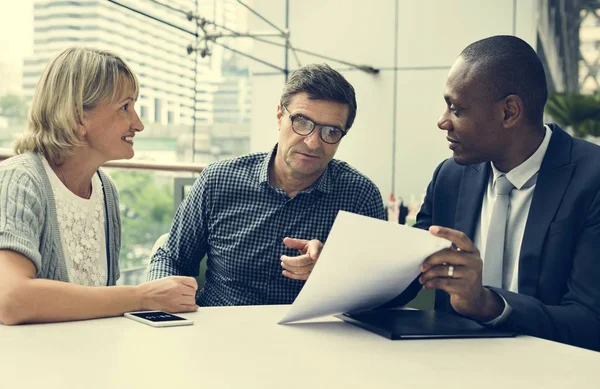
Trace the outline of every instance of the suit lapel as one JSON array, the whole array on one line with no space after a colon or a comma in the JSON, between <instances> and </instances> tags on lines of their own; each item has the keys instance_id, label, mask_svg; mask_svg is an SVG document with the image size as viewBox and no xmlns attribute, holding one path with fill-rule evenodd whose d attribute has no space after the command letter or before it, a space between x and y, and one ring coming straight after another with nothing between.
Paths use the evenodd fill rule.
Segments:
<instances>
[{"instance_id":1,"label":"suit lapel","mask_svg":"<svg viewBox=\"0 0 600 389\"><path fill-rule=\"evenodd\" d=\"M484 191L488 182L490 167L489 163L482 163L465 167L461 181L457 201L454 229L461 231L467 235L473 240L478 218L481 212L481 207Z\"/></svg>"},{"instance_id":2,"label":"suit lapel","mask_svg":"<svg viewBox=\"0 0 600 389\"><path fill-rule=\"evenodd\" d=\"M550 125L553 132L549 145L540 168L525 229L522 244L519 262L519 293L532 296L536 296L539 273L541 264L541 255L545 237L548 229L556 214L572 176L574 166L570 160L572 137L555 125Z\"/></svg>"},{"instance_id":3,"label":"suit lapel","mask_svg":"<svg viewBox=\"0 0 600 389\"><path fill-rule=\"evenodd\" d=\"M471 165L464 167L457 196L453 228L466 234L472 241L474 234L476 225L481 212L481 206L483 198L483 193L488 182L489 174L491 169L489 163L481 163L476 165ZM450 303L449 295L445 292L441 290L436 290L435 305L435 309L448 312L455 312Z\"/></svg>"}]
</instances>

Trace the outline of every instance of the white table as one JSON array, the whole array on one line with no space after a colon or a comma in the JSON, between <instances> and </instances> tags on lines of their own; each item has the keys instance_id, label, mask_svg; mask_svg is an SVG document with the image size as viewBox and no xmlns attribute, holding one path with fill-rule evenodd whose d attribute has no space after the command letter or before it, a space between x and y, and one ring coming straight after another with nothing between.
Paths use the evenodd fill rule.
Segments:
<instances>
[{"instance_id":1,"label":"white table","mask_svg":"<svg viewBox=\"0 0 600 389\"><path fill-rule=\"evenodd\" d=\"M600 388L600 353L529 337L501 339L429 340L392 341L333 318L304 324L276 325L289 306L201 308L198 312L182 315L194 319L195 325L186 327L153 328L123 317L77 322L9 327L0 325L0 388L62 388L166 388L170 389L187 388L279 388L476 388L481 389L546 388Z\"/></svg>"}]
</instances>

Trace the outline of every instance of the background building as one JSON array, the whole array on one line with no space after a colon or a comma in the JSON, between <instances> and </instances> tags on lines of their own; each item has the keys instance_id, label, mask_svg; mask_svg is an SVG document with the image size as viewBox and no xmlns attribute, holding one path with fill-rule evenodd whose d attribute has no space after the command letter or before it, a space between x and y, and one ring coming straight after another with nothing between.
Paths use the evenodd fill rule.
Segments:
<instances>
[{"instance_id":1,"label":"background building","mask_svg":"<svg viewBox=\"0 0 600 389\"><path fill-rule=\"evenodd\" d=\"M579 63L579 88L582 93L591 94L596 93L600 87L599 71L600 69L600 5L596 2L591 2L585 6L581 12L581 24L579 30L580 51L581 55Z\"/></svg>"},{"instance_id":2,"label":"background building","mask_svg":"<svg viewBox=\"0 0 600 389\"><path fill-rule=\"evenodd\" d=\"M219 48L209 57L201 58L194 53L188 55L187 46L194 43L195 23L176 10L190 11L231 28L238 28L238 8L233 0L217 1L199 1L196 9L196 0L180 0L161 3L145 0L125 0L115 3L104 0L79 0L75 1L35 0L33 12L33 54L24 60L23 87L25 99L30 101L43 68L56 53L70 45L86 45L113 51L124 58L139 77L141 89L136 108L146 126L145 135L138 140L136 158L160 160L164 162L179 160L185 157L194 160L193 143L185 143L190 150L177 154L175 147L179 138L197 138L195 147L201 150L211 147L211 137L190 135L201 125L206 129L216 121L222 123L248 123L249 112L248 71L239 66L247 66ZM170 24L158 22L150 17L156 17ZM212 158L203 160L211 162L221 154L217 154ZM248 135L247 128L240 132ZM237 148L243 153L249 150Z\"/></svg>"},{"instance_id":3,"label":"background building","mask_svg":"<svg viewBox=\"0 0 600 389\"><path fill-rule=\"evenodd\" d=\"M251 151L268 151L277 141L275 110L288 73L305 64L328 62L352 83L357 91L358 111L356 122L336 154L374 180L386 200L391 192L416 209L436 166L451 155L444 135L435 125L445 106L443 91L448 71L461 50L473 41L497 34L518 35L534 47L546 66L550 91L595 93L599 86L600 42L598 0L434 0L425 2L418 0L294 0L26 0L0 3L0 30L6 38L0 45L4 56L0 61L0 111L4 96L15 91L30 101L40 74L52 55L70 45L81 44L113 50L125 58L139 76L142 90L136 106L147 128L136 140L136 158L162 162L191 161L204 166L218 159L229 158ZM114 169L110 171L120 190L123 220L122 282L137 283L142 280L150 249L158 237L168 231L173 215L174 172ZM221 37L207 45L193 35L231 30L242 32L276 32L277 28L288 30L294 47L326 56L322 57L281 48L282 38L269 38L275 45L239 37ZM0 118L0 148L9 147L13 134L23 131L23 115ZM28 3L33 27L26 33L21 10ZM14 60L26 54L22 83ZM21 112L13 95L5 106L18 107L3 112ZM201 28L187 16L187 10L206 23ZM224 46L252 55L258 62L227 50ZM199 50L188 53L189 48L209 48L209 55L202 56ZM378 70L373 73L352 65L363 65ZM193 179L193 173L176 174Z\"/></svg>"},{"instance_id":4,"label":"background building","mask_svg":"<svg viewBox=\"0 0 600 389\"><path fill-rule=\"evenodd\" d=\"M34 36L33 57L25 59L23 87L26 98L31 98L41 71L55 53L70 45L86 45L111 50L122 56L140 77L141 92L137 105L142 118L149 123L172 124L192 124L194 89L194 57L187 54L185 47L190 38L187 34L153 21L146 17L104 0L55 1L49 0L35 0L34 5ZM149 14L157 14L169 21L181 25L183 18L166 12L154 3L148 1L133 3ZM208 88L198 90L198 96L207 96L205 101L210 102L210 92ZM199 120L210 121L210 109L199 113ZM194 0L180 3L188 3L189 9L194 9ZM208 65L201 70L209 72Z\"/></svg>"}]
</instances>

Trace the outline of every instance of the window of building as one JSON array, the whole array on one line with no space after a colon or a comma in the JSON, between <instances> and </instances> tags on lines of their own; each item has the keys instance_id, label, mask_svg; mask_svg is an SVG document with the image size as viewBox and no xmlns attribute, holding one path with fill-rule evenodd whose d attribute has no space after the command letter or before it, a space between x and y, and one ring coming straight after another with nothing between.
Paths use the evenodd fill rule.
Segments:
<instances>
[{"instance_id":1,"label":"window of building","mask_svg":"<svg viewBox=\"0 0 600 389\"><path fill-rule=\"evenodd\" d=\"M154 120L156 123L160 123L162 120L162 103L160 99L156 98L154 100Z\"/></svg>"}]
</instances>

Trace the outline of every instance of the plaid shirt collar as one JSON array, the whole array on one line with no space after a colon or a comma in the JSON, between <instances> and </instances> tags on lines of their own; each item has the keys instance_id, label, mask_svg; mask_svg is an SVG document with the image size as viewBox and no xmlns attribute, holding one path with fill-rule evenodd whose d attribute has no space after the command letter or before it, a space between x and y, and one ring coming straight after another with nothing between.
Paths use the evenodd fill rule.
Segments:
<instances>
[{"instance_id":1,"label":"plaid shirt collar","mask_svg":"<svg viewBox=\"0 0 600 389\"><path fill-rule=\"evenodd\" d=\"M301 191L300 193L310 193L316 190L325 193L330 193L332 190L331 174L329 166L333 161L331 161L328 165L323 173L313 185ZM270 152L265 157L259 167L258 176L258 185L260 186L267 183L274 188L272 184L269 180L269 167L277 152L278 144L276 144Z\"/></svg>"}]
</instances>

